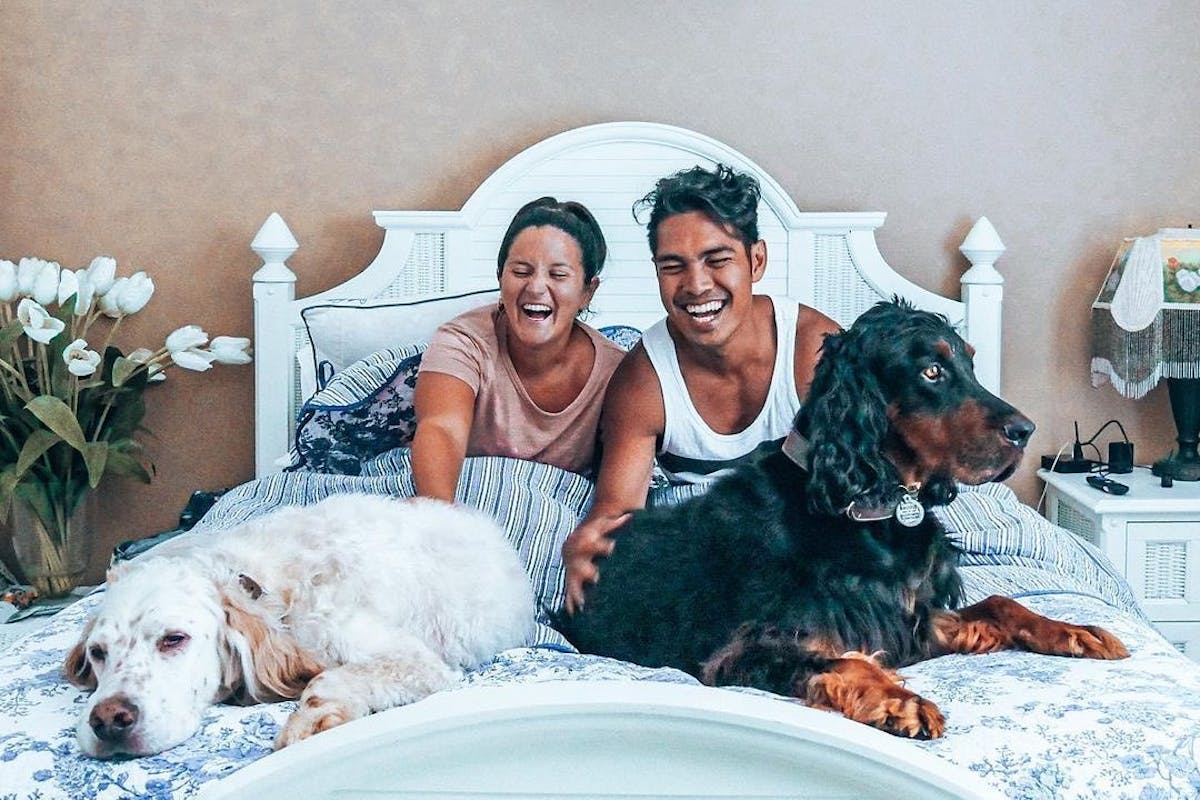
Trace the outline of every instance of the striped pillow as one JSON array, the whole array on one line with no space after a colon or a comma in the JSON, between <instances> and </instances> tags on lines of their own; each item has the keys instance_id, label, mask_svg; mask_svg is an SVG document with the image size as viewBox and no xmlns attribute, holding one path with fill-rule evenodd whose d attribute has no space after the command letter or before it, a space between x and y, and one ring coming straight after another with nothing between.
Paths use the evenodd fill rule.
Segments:
<instances>
[{"instance_id":1,"label":"striped pillow","mask_svg":"<svg viewBox=\"0 0 1200 800\"><path fill-rule=\"evenodd\" d=\"M325 387L303 404L298 417L295 441L296 463L292 467L322 472L353 475L358 474L364 461L390 449L409 446L415 430L415 411L413 403L418 368L425 343L378 351L336 373Z\"/></svg>"}]
</instances>

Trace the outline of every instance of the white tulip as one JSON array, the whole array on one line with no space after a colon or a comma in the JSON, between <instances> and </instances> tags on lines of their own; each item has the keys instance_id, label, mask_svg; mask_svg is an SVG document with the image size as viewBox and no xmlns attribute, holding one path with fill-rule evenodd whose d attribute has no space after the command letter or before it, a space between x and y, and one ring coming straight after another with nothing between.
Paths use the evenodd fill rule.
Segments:
<instances>
[{"instance_id":1,"label":"white tulip","mask_svg":"<svg viewBox=\"0 0 1200 800\"><path fill-rule=\"evenodd\" d=\"M119 309L125 314L133 314L143 309L155 291L154 283L144 271L138 271L128 278L122 287L117 301Z\"/></svg>"},{"instance_id":2,"label":"white tulip","mask_svg":"<svg viewBox=\"0 0 1200 800\"><path fill-rule=\"evenodd\" d=\"M65 304L67 300L77 295L79 286L77 277L75 272L69 269L62 269L59 276L57 291L57 303L61 306Z\"/></svg>"},{"instance_id":3,"label":"white tulip","mask_svg":"<svg viewBox=\"0 0 1200 800\"><path fill-rule=\"evenodd\" d=\"M0 260L0 302L9 302L17 297L17 287L16 266L13 262L6 260Z\"/></svg>"},{"instance_id":4,"label":"white tulip","mask_svg":"<svg viewBox=\"0 0 1200 800\"><path fill-rule=\"evenodd\" d=\"M96 296L102 296L108 292L114 283L116 266L115 259L107 256L98 256L92 260L87 270L88 275L92 283Z\"/></svg>"},{"instance_id":5,"label":"white tulip","mask_svg":"<svg viewBox=\"0 0 1200 800\"><path fill-rule=\"evenodd\" d=\"M109 290L100 296L99 307L102 313L111 318L116 318L123 315L119 305L119 301L124 285L128 282L128 278L122 277L113 282Z\"/></svg>"},{"instance_id":6,"label":"white tulip","mask_svg":"<svg viewBox=\"0 0 1200 800\"><path fill-rule=\"evenodd\" d=\"M32 295L38 275L48 263L38 258L25 257L20 259L17 269L17 290L19 295L28 297Z\"/></svg>"},{"instance_id":7,"label":"white tulip","mask_svg":"<svg viewBox=\"0 0 1200 800\"><path fill-rule=\"evenodd\" d=\"M154 356L154 352L144 348L137 348L125 357L134 363L145 364ZM161 365L156 364L152 364L147 367L148 371L148 380L152 382L159 382L165 380L166 376L162 369Z\"/></svg>"},{"instance_id":8,"label":"white tulip","mask_svg":"<svg viewBox=\"0 0 1200 800\"><path fill-rule=\"evenodd\" d=\"M210 369L215 356L210 352L193 348L180 350L171 352L171 357L175 364L186 369L203 372Z\"/></svg>"},{"instance_id":9,"label":"white tulip","mask_svg":"<svg viewBox=\"0 0 1200 800\"><path fill-rule=\"evenodd\" d=\"M94 289L88 272L84 269L79 269L74 272L77 287L74 311L75 316L85 316L90 312L94 301Z\"/></svg>"},{"instance_id":10,"label":"white tulip","mask_svg":"<svg viewBox=\"0 0 1200 800\"><path fill-rule=\"evenodd\" d=\"M32 299L24 297L18 305L18 319L21 323L25 334L35 341L43 344L47 343L65 329L65 323L51 316L45 308Z\"/></svg>"},{"instance_id":11,"label":"white tulip","mask_svg":"<svg viewBox=\"0 0 1200 800\"><path fill-rule=\"evenodd\" d=\"M62 355L63 359L72 375L79 377L86 377L92 375L99 366L102 360L100 354L88 348L86 340L82 339L77 339L66 347Z\"/></svg>"},{"instance_id":12,"label":"white tulip","mask_svg":"<svg viewBox=\"0 0 1200 800\"><path fill-rule=\"evenodd\" d=\"M58 263L48 261L38 273L35 280L31 296L38 303L44 306L54 302L57 298L58 294L59 277L61 269Z\"/></svg>"},{"instance_id":13,"label":"white tulip","mask_svg":"<svg viewBox=\"0 0 1200 800\"><path fill-rule=\"evenodd\" d=\"M209 349L214 356L217 363L224 364L246 364L251 362L252 358L249 351L251 342L248 338L238 337L219 336L212 339Z\"/></svg>"},{"instance_id":14,"label":"white tulip","mask_svg":"<svg viewBox=\"0 0 1200 800\"><path fill-rule=\"evenodd\" d=\"M208 335L197 325L186 325L174 331L166 337L165 346L172 353L197 348L208 342Z\"/></svg>"}]
</instances>

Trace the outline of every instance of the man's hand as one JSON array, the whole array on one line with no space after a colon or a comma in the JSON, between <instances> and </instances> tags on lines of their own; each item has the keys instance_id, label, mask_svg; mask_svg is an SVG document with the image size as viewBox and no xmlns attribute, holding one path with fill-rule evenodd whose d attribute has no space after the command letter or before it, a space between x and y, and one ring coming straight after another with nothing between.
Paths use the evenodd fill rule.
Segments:
<instances>
[{"instance_id":1,"label":"man's hand","mask_svg":"<svg viewBox=\"0 0 1200 800\"><path fill-rule=\"evenodd\" d=\"M571 616L584 606L584 588L600 579L596 559L608 556L616 545L611 534L630 519L631 513L625 513L615 517L602 516L586 520L569 535L562 548L563 560L566 571L566 611Z\"/></svg>"}]
</instances>

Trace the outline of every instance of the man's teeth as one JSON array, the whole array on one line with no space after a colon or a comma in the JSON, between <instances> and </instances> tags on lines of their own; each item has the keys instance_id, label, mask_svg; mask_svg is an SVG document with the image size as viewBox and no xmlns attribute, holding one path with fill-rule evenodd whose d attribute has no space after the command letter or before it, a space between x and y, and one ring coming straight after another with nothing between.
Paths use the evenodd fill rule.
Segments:
<instances>
[{"instance_id":1,"label":"man's teeth","mask_svg":"<svg viewBox=\"0 0 1200 800\"><path fill-rule=\"evenodd\" d=\"M522 306L523 310L532 313L548 313L552 310L548 305L534 304L526 304Z\"/></svg>"},{"instance_id":2,"label":"man's teeth","mask_svg":"<svg viewBox=\"0 0 1200 800\"><path fill-rule=\"evenodd\" d=\"M720 310L723 306L723 301L711 301L703 304L685 306L685 310L692 315L700 315L712 313Z\"/></svg>"}]
</instances>

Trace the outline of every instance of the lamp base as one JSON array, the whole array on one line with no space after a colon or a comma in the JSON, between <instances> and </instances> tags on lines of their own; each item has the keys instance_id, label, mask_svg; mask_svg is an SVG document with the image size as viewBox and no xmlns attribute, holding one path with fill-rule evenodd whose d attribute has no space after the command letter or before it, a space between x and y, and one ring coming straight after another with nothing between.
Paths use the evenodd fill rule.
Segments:
<instances>
[{"instance_id":1,"label":"lamp base","mask_svg":"<svg viewBox=\"0 0 1200 800\"><path fill-rule=\"evenodd\" d=\"M1200 481L1200 411L1200 378L1167 378L1170 403L1178 434L1177 439L1180 448L1173 455L1156 463L1152 470L1153 474L1183 481Z\"/></svg>"},{"instance_id":2,"label":"lamp base","mask_svg":"<svg viewBox=\"0 0 1200 800\"><path fill-rule=\"evenodd\" d=\"M1165 476L1180 481L1200 481L1200 461L1193 461L1183 460L1174 455L1154 463L1151 471L1155 475L1161 477Z\"/></svg>"}]
</instances>

